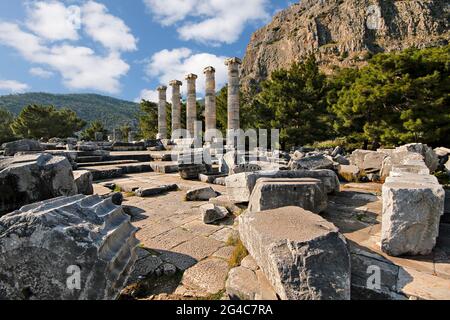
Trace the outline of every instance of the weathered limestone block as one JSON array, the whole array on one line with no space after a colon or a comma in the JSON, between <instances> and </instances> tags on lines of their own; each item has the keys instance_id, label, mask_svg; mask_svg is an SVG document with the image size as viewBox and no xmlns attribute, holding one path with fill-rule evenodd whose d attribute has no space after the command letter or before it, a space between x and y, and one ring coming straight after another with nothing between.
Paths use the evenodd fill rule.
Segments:
<instances>
[{"instance_id":1,"label":"weathered limestone block","mask_svg":"<svg viewBox=\"0 0 450 320\"><path fill-rule=\"evenodd\" d=\"M189 190L186 195L186 200L189 201L208 201L209 199L217 197L217 194L212 187L198 187Z\"/></svg>"},{"instance_id":2,"label":"weathered limestone block","mask_svg":"<svg viewBox=\"0 0 450 320\"><path fill-rule=\"evenodd\" d=\"M361 177L361 171L359 167L355 165L340 165L338 169L338 173L339 177L345 181L350 182L358 182Z\"/></svg>"},{"instance_id":3,"label":"weathered limestone block","mask_svg":"<svg viewBox=\"0 0 450 320\"><path fill-rule=\"evenodd\" d=\"M292 170L280 171L275 170L271 171L263 171L248 173L242 173L229 176L225 179L226 183L228 196L232 202L248 202L254 187L258 179L263 178L313 178L321 180L327 194L339 192L340 186L339 180L336 174L330 170Z\"/></svg>"},{"instance_id":4,"label":"weathered limestone block","mask_svg":"<svg viewBox=\"0 0 450 320\"><path fill-rule=\"evenodd\" d=\"M382 166L380 173L381 179L383 180L387 178L392 170L393 166L405 164L409 161L416 160L423 161L423 157L420 154L412 152L406 151L402 151L394 150L394 152L392 152L390 156L386 157L383 161Z\"/></svg>"},{"instance_id":5,"label":"weathered limestone block","mask_svg":"<svg viewBox=\"0 0 450 320\"><path fill-rule=\"evenodd\" d=\"M388 155L384 153L380 152L369 152L371 153L367 153L364 157L364 159L361 170L362 169L367 173L371 173L378 172L381 170L383 161Z\"/></svg>"},{"instance_id":6,"label":"weathered limestone block","mask_svg":"<svg viewBox=\"0 0 450 320\"><path fill-rule=\"evenodd\" d=\"M411 143L413 144L408 144L397 148L396 150L400 152L405 151L416 153L422 155L426 165L430 170L432 172L434 172L437 168L439 163L439 159L438 157L432 148L424 144L418 143Z\"/></svg>"},{"instance_id":7,"label":"weathered limestone block","mask_svg":"<svg viewBox=\"0 0 450 320\"><path fill-rule=\"evenodd\" d=\"M251 172L260 171L262 170L261 166L257 164L245 163L246 164L241 164L234 166L231 170L230 174L236 174L244 172Z\"/></svg>"},{"instance_id":8,"label":"weathered limestone block","mask_svg":"<svg viewBox=\"0 0 450 320\"><path fill-rule=\"evenodd\" d=\"M241 240L266 276L281 299L286 300L346 300L350 299L350 256L345 239L334 225L315 214L298 207L286 207L260 212L243 214L239 218L239 229Z\"/></svg>"},{"instance_id":9,"label":"weathered limestone block","mask_svg":"<svg viewBox=\"0 0 450 320\"><path fill-rule=\"evenodd\" d=\"M303 170L305 169L309 170L328 169L333 169L334 165L333 161L326 157L325 155L320 154L313 156L305 157L301 159L294 161L291 162L290 167L293 170Z\"/></svg>"},{"instance_id":10,"label":"weathered limestone block","mask_svg":"<svg viewBox=\"0 0 450 320\"><path fill-rule=\"evenodd\" d=\"M290 206L297 206L309 211L316 213L324 211L327 207L327 196L324 191L324 187L321 181L317 179L307 178L294 179L270 178L264 178L258 180L254 188L250 198L248 210L251 212L256 212Z\"/></svg>"},{"instance_id":11,"label":"weathered limestone block","mask_svg":"<svg viewBox=\"0 0 450 320\"><path fill-rule=\"evenodd\" d=\"M179 174L182 179L189 180L199 179L199 175L201 174L205 174L207 171L206 165L202 164L188 164L184 165L178 165Z\"/></svg>"},{"instance_id":12,"label":"weathered limestone block","mask_svg":"<svg viewBox=\"0 0 450 320\"><path fill-rule=\"evenodd\" d=\"M178 185L174 184L170 184L172 185L164 185L152 188L140 188L134 191L136 196L141 197L150 197L162 194L171 191L175 191L179 189Z\"/></svg>"},{"instance_id":13,"label":"weathered limestone block","mask_svg":"<svg viewBox=\"0 0 450 320\"><path fill-rule=\"evenodd\" d=\"M78 170L80 171L75 171L73 172L74 178L75 184L76 182L77 190L78 194L88 195L92 195L94 193L93 184L93 177L92 173L86 170Z\"/></svg>"},{"instance_id":14,"label":"weathered limestone block","mask_svg":"<svg viewBox=\"0 0 450 320\"><path fill-rule=\"evenodd\" d=\"M410 175L407 180L404 176L389 178L383 186L382 193L383 200L382 235L381 247L383 251L393 256L406 255L425 255L431 253L436 243L436 239L438 235L440 218L443 214L444 210L444 202L445 194L443 188L437 183L429 182L425 180L423 175Z\"/></svg>"},{"instance_id":15,"label":"weathered limestone block","mask_svg":"<svg viewBox=\"0 0 450 320\"><path fill-rule=\"evenodd\" d=\"M273 288L262 271L258 267L254 270L241 265L241 266L231 269L229 273L225 287L228 295L232 300L262 300L266 301L271 300L279 300Z\"/></svg>"},{"instance_id":16,"label":"weathered limestone block","mask_svg":"<svg viewBox=\"0 0 450 320\"><path fill-rule=\"evenodd\" d=\"M360 149L356 149L349 157L350 163L350 165L354 165L361 169L363 168L364 164L364 160L366 156L367 155L374 152L374 151Z\"/></svg>"},{"instance_id":17,"label":"weathered limestone block","mask_svg":"<svg viewBox=\"0 0 450 320\"><path fill-rule=\"evenodd\" d=\"M125 284L136 259L135 249L138 244L135 235L137 229L131 225L130 219L123 211L121 207L113 204L110 198L102 199L97 196L76 195L71 197L61 197L26 206L0 218L0 269L3 277L0 283L0 299L73 300L93 300L116 299ZM80 290L75 290L67 284L74 285L78 270L80 278Z\"/></svg>"},{"instance_id":18,"label":"weathered limestone block","mask_svg":"<svg viewBox=\"0 0 450 320\"><path fill-rule=\"evenodd\" d=\"M62 196L69 196L77 194L77 187L75 183L71 166L68 160L64 157L58 157L47 154L35 154L33 155L25 155L7 159L0 161L0 214L7 213L19 208L24 205L35 202Z\"/></svg>"},{"instance_id":19,"label":"weathered limestone block","mask_svg":"<svg viewBox=\"0 0 450 320\"><path fill-rule=\"evenodd\" d=\"M7 156L12 156L18 152L35 151L41 151L43 150L39 142L34 140L24 139L22 140L15 141L7 143L6 143L2 145L2 149L4 149L4 155Z\"/></svg>"},{"instance_id":20,"label":"weathered limestone block","mask_svg":"<svg viewBox=\"0 0 450 320\"><path fill-rule=\"evenodd\" d=\"M216 206L215 204L210 203L202 206L200 208L202 215L203 222L206 224L210 224L216 221L221 220L227 217L228 215L228 210L225 208L220 206Z\"/></svg>"}]
</instances>

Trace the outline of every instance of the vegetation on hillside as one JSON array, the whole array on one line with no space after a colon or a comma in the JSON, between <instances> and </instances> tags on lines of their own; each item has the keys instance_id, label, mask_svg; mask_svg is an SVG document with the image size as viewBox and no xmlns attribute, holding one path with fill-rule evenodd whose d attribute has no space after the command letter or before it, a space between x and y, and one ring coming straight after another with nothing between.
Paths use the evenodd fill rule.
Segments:
<instances>
[{"instance_id":1,"label":"vegetation on hillside","mask_svg":"<svg viewBox=\"0 0 450 320\"><path fill-rule=\"evenodd\" d=\"M106 139L108 131L105 128L102 122L98 120L96 120L91 123L88 128L85 129L81 134L81 138L86 141L94 141L95 139L95 134L100 131L103 135L103 139Z\"/></svg>"},{"instance_id":2,"label":"vegetation on hillside","mask_svg":"<svg viewBox=\"0 0 450 320\"><path fill-rule=\"evenodd\" d=\"M17 116L25 106L32 105L40 105L47 106L51 105L58 109L63 108L68 108L74 111L80 118L89 123L97 120L101 121L109 131L124 124L129 122L134 119L137 119L139 111L139 104L133 102L125 101L105 96L93 94L65 94L31 93L19 94L0 96L0 106Z\"/></svg>"},{"instance_id":3,"label":"vegetation on hillside","mask_svg":"<svg viewBox=\"0 0 450 320\"><path fill-rule=\"evenodd\" d=\"M20 113L12 122L9 126L15 137L21 138L40 139L49 139L55 137L62 137L64 138L73 136L75 132L80 131L86 124L86 122L78 117L75 112L69 109L57 109L52 106L45 106L29 105L23 109Z\"/></svg>"},{"instance_id":4,"label":"vegetation on hillside","mask_svg":"<svg viewBox=\"0 0 450 320\"><path fill-rule=\"evenodd\" d=\"M261 84L261 91L249 101L244 101L245 117L253 119L254 127L277 128L281 130L281 143L284 148L312 144L326 140L343 142L352 147L377 148L381 146L393 146L413 142L422 142L433 146L450 145L450 45L438 48L410 49L400 52L375 55L369 62L367 66L360 69L342 69L328 77L321 73L313 56L299 64L293 64L289 70L280 70L273 73L270 78Z\"/></svg>"},{"instance_id":5,"label":"vegetation on hillside","mask_svg":"<svg viewBox=\"0 0 450 320\"><path fill-rule=\"evenodd\" d=\"M13 140L14 140L14 134L11 128L11 124L12 124L14 120L14 116L8 111L6 109L0 108L0 144Z\"/></svg>"}]
</instances>

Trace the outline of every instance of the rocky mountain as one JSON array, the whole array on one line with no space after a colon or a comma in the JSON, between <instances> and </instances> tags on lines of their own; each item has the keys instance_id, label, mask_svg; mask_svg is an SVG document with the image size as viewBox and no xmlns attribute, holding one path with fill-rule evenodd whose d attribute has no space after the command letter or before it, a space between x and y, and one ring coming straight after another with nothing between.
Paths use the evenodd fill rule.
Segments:
<instances>
[{"instance_id":1,"label":"rocky mountain","mask_svg":"<svg viewBox=\"0 0 450 320\"><path fill-rule=\"evenodd\" d=\"M298 61L311 53L315 53L321 67L326 73L330 73L336 66L344 67L361 65L374 53L400 50L410 47L422 47L445 45L450 41L449 20L449 2L445 0L303 0L277 14L269 24L253 34L244 59L242 71L244 89L263 80L275 70L289 67L293 62Z\"/></svg>"},{"instance_id":2,"label":"rocky mountain","mask_svg":"<svg viewBox=\"0 0 450 320\"><path fill-rule=\"evenodd\" d=\"M0 108L5 108L17 116L25 106L32 104L41 105L52 105L58 108L69 108L76 112L79 117L88 122L96 120L101 120L107 128L112 129L118 126L135 121L138 115L140 109L139 104L132 102L116 99L111 97L94 94L60 94L38 93L27 93L23 94L19 94L0 96Z\"/></svg>"}]
</instances>

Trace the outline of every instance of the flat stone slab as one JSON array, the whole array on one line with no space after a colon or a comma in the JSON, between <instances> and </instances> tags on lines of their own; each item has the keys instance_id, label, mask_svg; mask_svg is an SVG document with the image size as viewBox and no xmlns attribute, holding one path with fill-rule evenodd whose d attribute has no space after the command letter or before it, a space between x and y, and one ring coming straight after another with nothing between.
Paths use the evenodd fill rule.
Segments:
<instances>
[{"instance_id":1,"label":"flat stone slab","mask_svg":"<svg viewBox=\"0 0 450 320\"><path fill-rule=\"evenodd\" d=\"M215 252L220 248L224 246L223 242L218 241L214 239L205 237L203 236L199 236L194 238L179 245L171 249L172 252L180 253L191 257L198 261L200 261L211 255Z\"/></svg>"},{"instance_id":2,"label":"flat stone slab","mask_svg":"<svg viewBox=\"0 0 450 320\"><path fill-rule=\"evenodd\" d=\"M313 300L330 299L345 300L350 299L350 257L345 239L334 225L315 214L298 207L285 207L283 208L253 213L245 213L239 217L239 231L242 242L260 267L282 300Z\"/></svg>"},{"instance_id":3,"label":"flat stone slab","mask_svg":"<svg viewBox=\"0 0 450 320\"><path fill-rule=\"evenodd\" d=\"M215 294L222 290L225 286L225 282L227 277L229 268L227 262L222 259L218 258L209 258L202 261L185 271L182 280L183 285L190 287L197 288L202 290L210 294Z\"/></svg>"}]
</instances>

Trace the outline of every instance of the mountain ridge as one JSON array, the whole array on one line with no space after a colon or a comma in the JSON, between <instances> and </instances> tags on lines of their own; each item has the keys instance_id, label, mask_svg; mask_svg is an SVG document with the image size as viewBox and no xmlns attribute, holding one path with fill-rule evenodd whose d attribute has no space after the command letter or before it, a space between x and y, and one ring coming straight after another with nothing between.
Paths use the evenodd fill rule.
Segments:
<instances>
[{"instance_id":1,"label":"mountain ridge","mask_svg":"<svg viewBox=\"0 0 450 320\"><path fill-rule=\"evenodd\" d=\"M28 93L4 95L0 97L0 108L2 107L17 116L24 107L31 104L42 105L52 105L58 108L69 108L76 112L78 116L89 123L95 120L101 120L108 129L112 129L118 126L135 121L138 116L140 108L138 103L119 99L108 96L93 93L79 94L55 94L43 92L32 92Z\"/></svg>"},{"instance_id":2,"label":"mountain ridge","mask_svg":"<svg viewBox=\"0 0 450 320\"><path fill-rule=\"evenodd\" d=\"M270 23L255 32L252 36L247 48L242 67L242 83L244 90L256 85L268 78L273 71L283 68L289 68L292 63L300 61L310 54L314 54L322 70L328 74L332 73L335 67L358 67L364 65L369 57L375 53L398 51L412 47L420 48L445 45L450 42L450 6L441 0L327 0L303 0L281 11L275 15Z\"/></svg>"}]
</instances>

